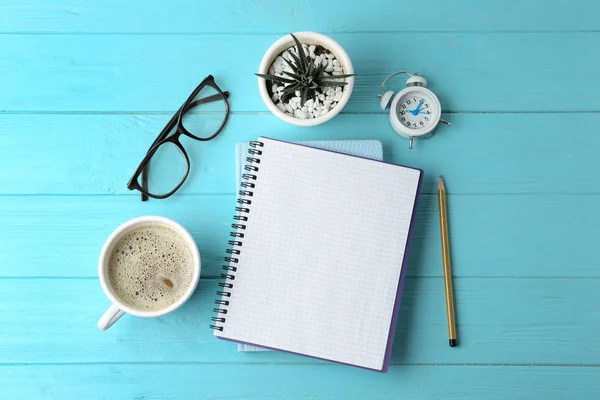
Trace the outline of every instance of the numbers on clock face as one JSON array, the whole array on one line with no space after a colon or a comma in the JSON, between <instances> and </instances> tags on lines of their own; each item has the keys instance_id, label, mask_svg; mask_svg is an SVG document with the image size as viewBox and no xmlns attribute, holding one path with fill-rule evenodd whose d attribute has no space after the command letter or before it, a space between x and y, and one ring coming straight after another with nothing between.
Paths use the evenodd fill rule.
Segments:
<instances>
[{"instance_id":1,"label":"numbers on clock face","mask_svg":"<svg viewBox=\"0 0 600 400\"><path fill-rule=\"evenodd\" d=\"M428 126L432 123L431 113L432 113L431 103L425 98L417 94L409 93L399 100L398 105L396 109L398 118L400 120L401 124L409 128L416 129L424 128Z\"/></svg>"}]
</instances>

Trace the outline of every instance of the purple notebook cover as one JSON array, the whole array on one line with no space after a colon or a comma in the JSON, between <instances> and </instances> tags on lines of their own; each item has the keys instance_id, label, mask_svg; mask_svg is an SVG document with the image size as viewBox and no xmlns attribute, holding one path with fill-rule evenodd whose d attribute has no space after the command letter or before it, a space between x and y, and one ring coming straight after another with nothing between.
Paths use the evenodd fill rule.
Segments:
<instances>
[{"instance_id":1,"label":"purple notebook cover","mask_svg":"<svg viewBox=\"0 0 600 400\"><path fill-rule=\"evenodd\" d=\"M383 366L382 370L368 368L358 365L345 363L333 360L316 357L309 354L297 353L278 348L273 348L259 344L235 340L222 337L217 338L236 343L241 343L265 348L269 349L308 357L340 364L355 366L384 373L388 371L391 359L396 327L399 311L408 262L410 246L412 241L416 213L422 186L423 174L423 170L421 169L383 161L370 159L365 157L356 156L323 149L316 150L334 153L343 154L350 157L362 158L370 161L394 165L419 171L419 179L409 227L408 235L405 247L404 256L401 267L401 271L396 293L394 308L392 314ZM293 145L305 147L315 148L301 144L288 142L276 139L263 137L272 140L287 143Z\"/></svg>"}]
</instances>

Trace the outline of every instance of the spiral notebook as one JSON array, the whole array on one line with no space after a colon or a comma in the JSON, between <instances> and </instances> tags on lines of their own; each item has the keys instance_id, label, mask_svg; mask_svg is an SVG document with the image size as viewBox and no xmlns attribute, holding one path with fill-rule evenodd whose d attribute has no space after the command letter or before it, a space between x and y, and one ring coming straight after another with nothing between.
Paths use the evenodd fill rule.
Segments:
<instances>
[{"instance_id":1,"label":"spiral notebook","mask_svg":"<svg viewBox=\"0 0 600 400\"><path fill-rule=\"evenodd\" d=\"M388 368L404 278L410 238L422 177L422 170L357 157L262 137L250 147L237 207L225 272L222 276L213 327L218 338L230 340L381 371Z\"/></svg>"},{"instance_id":2,"label":"spiral notebook","mask_svg":"<svg viewBox=\"0 0 600 400\"><path fill-rule=\"evenodd\" d=\"M383 160L383 150L382 143L377 140L326 140L324 141L306 141L292 142L307 146L317 148L328 150L340 153L352 155L375 160ZM244 171L244 167L247 163L248 151L250 147L248 142L236 143L235 149L236 169L236 194L241 189L240 185ZM249 345L244 343L238 343L237 348L239 352L264 352L273 350L262 347Z\"/></svg>"}]
</instances>

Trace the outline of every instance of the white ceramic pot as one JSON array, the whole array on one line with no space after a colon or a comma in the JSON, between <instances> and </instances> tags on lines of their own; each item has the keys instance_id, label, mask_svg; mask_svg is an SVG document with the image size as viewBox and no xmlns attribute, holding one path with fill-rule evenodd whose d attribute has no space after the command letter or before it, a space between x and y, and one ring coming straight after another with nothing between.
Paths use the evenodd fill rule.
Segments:
<instances>
[{"instance_id":1,"label":"white ceramic pot","mask_svg":"<svg viewBox=\"0 0 600 400\"><path fill-rule=\"evenodd\" d=\"M301 119L288 115L277 108L271 99L268 92L267 87L268 82L263 78L258 77L259 92L265 104L272 113L282 120L288 123L299 126L315 126L323 123L331 119L341 111L347 103L351 95L354 82L354 77L346 78L347 85L343 89L343 94L342 98L334 108L326 114L316 118L306 119ZM350 58L344 49L335 41L329 37L315 32L297 32L293 34L295 35L301 43L309 45L319 45L332 53L340 62L343 68L343 74L353 74L354 72ZM267 51L262 59L258 72L262 74L268 74L269 68L277 56L290 47L295 46L293 38L288 34L275 42Z\"/></svg>"}]
</instances>

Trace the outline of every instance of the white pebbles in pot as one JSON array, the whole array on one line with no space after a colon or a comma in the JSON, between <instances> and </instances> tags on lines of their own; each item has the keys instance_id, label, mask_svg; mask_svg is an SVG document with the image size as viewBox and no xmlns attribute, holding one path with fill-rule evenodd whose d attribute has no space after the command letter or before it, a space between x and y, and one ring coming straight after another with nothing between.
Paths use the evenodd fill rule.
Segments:
<instances>
[{"instance_id":1,"label":"white pebbles in pot","mask_svg":"<svg viewBox=\"0 0 600 400\"><path fill-rule=\"evenodd\" d=\"M343 87L329 87L316 89L316 99L309 98L301 108L300 105L301 100L299 91L296 91L294 95L284 102L281 97L284 87L279 84L267 81L267 86L271 99L278 109L291 116L301 119L306 119L315 118L324 115L335 107L342 98L343 91ZM343 67L332 53L320 46L303 44L303 48L306 55L315 65L323 65L325 68L323 74L328 75L343 75ZM283 77L287 77L284 72L292 72L291 68L284 59L293 59L288 53L291 52L298 56L295 47L290 47L274 60L268 71L269 74Z\"/></svg>"}]
</instances>

